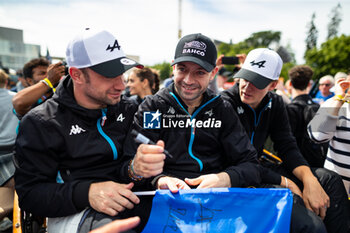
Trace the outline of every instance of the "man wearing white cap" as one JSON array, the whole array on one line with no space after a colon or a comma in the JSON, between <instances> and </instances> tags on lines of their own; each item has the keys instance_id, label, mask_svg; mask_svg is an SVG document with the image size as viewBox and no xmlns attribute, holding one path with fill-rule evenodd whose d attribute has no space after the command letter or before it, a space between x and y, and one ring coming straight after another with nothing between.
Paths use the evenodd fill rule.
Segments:
<instances>
[{"instance_id":1,"label":"man wearing white cap","mask_svg":"<svg viewBox=\"0 0 350 233\"><path fill-rule=\"evenodd\" d=\"M140 200L131 190L141 177L149 177L157 175L162 171L164 157L163 144L160 140L156 145L140 145L135 156L128 154L129 143L134 143L128 137L128 133L136 107L133 103L121 95L125 87L122 74L131 67L143 67L125 56L116 38L110 33L106 31L96 31L87 29L69 43L66 53L66 58L69 69L69 75L60 83L53 98L26 114L21 123L16 144L16 167L15 180L20 206L23 210L38 216L49 217L48 226L48 232L85 232L111 221L113 217L124 218L141 214L148 211L136 211L140 204Z\"/></svg>"},{"instance_id":2,"label":"man wearing white cap","mask_svg":"<svg viewBox=\"0 0 350 233\"><path fill-rule=\"evenodd\" d=\"M227 90L223 92L223 97L231 103L246 131L253 145L257 150L259 155L262 155L265 142L270 135L274 144L274 148L283 161L281 166L267 164L275 171L283 175L288 177L298 184L301 190L303 201L299 204L294 203L293 207L291 223L291 232L325 232L321 219L316 216L319 215L324 221L328 232L347 232L347 223L346 194L338 191L334 186L339 187L341 180L337 175L327 170L322 168L311 171L307 163L301 154L297 146L296 141L292 134L288 121L288 117L285 106L281 97L272 92L276 87L280 73L283 64L282 60L276 52L265 48L259 48L249 52L240 71L233 77L240 78L239 83ZM294 194L295 202L300 198Z\"/></svg>"}]
</instances>

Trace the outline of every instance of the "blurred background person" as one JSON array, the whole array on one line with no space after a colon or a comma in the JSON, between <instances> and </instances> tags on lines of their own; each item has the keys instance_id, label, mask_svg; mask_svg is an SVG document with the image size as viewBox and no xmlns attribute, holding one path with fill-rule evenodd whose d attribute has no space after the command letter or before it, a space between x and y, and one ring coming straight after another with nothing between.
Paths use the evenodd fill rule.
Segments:
<instances>
[{"instance_id":1,"label":"blurred background person","mask_svg":"<svg viewBox=\"0 0 350 233\"><path fill-rule=\"evenodd\" d=\"M16 71L17 81L17 82L15 87L11 89L11 91L18 92L22 90L27 87L28 87L28 85L23 75L23 73L22 69L20 69Z\"/></svg>"},{"instance_id":2,"label":"blurred background person","mask_svg":"<svg viewBox=\"0 0 350 233\"><path fill-rule=\"evenodd\" d=\"M349 118L350 112L350 94L349 90L350 84L350 74L345 78L339 78L336 83L335 88L335 96L329 99L322 104L314 118L312 119L307 128L311 138L318 143L329 142L329 146L325 162L324 167L328 169L336 172L341 176L349 198L350 198L350 169L349 165L350 137L350 122Z\"/></svg>"},{"instance_id":3,"label":"blurred background person","mask_svg":"<svg viewBox=\"0 0 350 233\"><path fill-rule=\"evenodd\" d=\"M334 96L334 93L329 90L334 86L334 78L330 75L325 75L327 76L323 76L319 81L319 90L313 100L315 102L321 104L327 100L328 99Z\"/></svg>"},{"instance_id":4,"label":"blurred background person","mask_svg":"<svg viewBox=\"0 0 350 233\"><path fill-rule=\"evenodd\" d=\"M152 70L146 67L142 69L134 69L130 74L128 78L127 85L129 89L130 95L134 95L136 99L136 101L140 104L147 95L152 95L156 93L159 89L159 85L160 81L159 76L156 71Z\"/></svg>"},{"instance_id":5,"label":"blurred background person","mask_svg":"<svg viewBox=\"0 0 350 233\"><path fill-rule=\"evenodd\" d=\"M296 139L300 151L311 167L323 167L328 147L328 143L316 143L311 140L307 132L307 126L314 116L319 108L319 104L312 101L312 97L308 93L308 89L311 85L310 81L313 75L313 71L312 68L306 65L299 65L291 68L288 73L290 79L290 85L292 92L292 102L286 106L289 118L289 121L291 128L293 134Z\"/></svg>"},{"instance_id":6,"label":"blurred background person","mask_svg":"<svg viewBox=\"0 0 350 233\"><path fill-rule=\"evenodd\" d=\"M282 98L285 104L287 104L291 103L291 90L289 86L290 86L290 80L287 80L284 84L284 78L282 77L280 77L276 86L276 91L275 89L276 94L280 95Z\"/></svg>"},{"instance_id":7,"label":"blurred background person","mask_svg":"<svg viewBox=\"0 0 350 233\"><path fill-rule=\"evenodd\" d=\"M225 87L225 83L230 79L228 78L232 78L233 74L233 72L227 70L226 68L222 67L218 72L217 77L216 75L216 80L218 91L220 92L226 89Z\"/></svg>"},{"instance_id":8,"label":"blurred background person","mask_svg":"<svg viewBox=\"0 0 350 233\"><path fill-rule=\"evenodd\" d=\"M14 97L12 103L16 113L19 118L23 116L30 110L36 106L40 104L52 96L55 89L62 76L66 75L65 74L65 66L62 65L62 61L55 64L49 64L49 61L43 58L35 58L30 61L24 65L23 70L23 74L28 87L18 92Z\"/></svg>"},{"instance_id":9,"label":"blurred background person","mask_svg":"<svg viewBox=\"0 0 350 233\"><path fill-rule=\"evenodd\" d=\"M18 119L16 117L12 112L12 98L16 93L6 89L9 81L9 77L4 71L0 69L0 98L1 102L0 107L0 222L5 217L10 214L13 208L14 186L14 182L13 177L15 169L12 160L13 153L16 136L16 128L18 123ZM3 226L5 222L1 222L0 225ZM11 224L6 224L9 225L11 228Z\"/></svg>"},{"instance_id":10,"label":"blurred background person","mask_svg":"<svg viewBox=\"0 0 350 233\"><path fill-rule=\"evenodd\" d=\"M163 82L163 87L166 88L170 86L174 81L173 79L174 77L173 72L168 79L167 77Z\"/></svg>"}]
</instances>

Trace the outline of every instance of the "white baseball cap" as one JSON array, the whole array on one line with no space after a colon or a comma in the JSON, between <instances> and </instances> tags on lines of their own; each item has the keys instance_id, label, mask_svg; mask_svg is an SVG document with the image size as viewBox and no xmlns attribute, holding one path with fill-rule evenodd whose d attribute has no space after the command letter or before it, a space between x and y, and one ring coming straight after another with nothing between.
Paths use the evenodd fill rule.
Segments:
<instances>
[{"instance_id":1,"label":"white baseball cap","mask_svg":"<svg viewBox=\"0 0 350 233\"><path fill-rule=\"evenodd\" d=\"M282 68L283 62L281 58L275 51L265 48L259 48L257 49L251 50L248 54L242 67L234 76L234 78L241 78L246 80L250 82L259 89L264 89L267 85L273 81L278 80Z\"/></svg>"},{"instance_id":2,"label":"white baseball cap","mask_svg":"<svg viewBox=\"0 0 350 233\"><path fill-rule=\"evenodd\" d=\"M75 37L68 45L66 51L66 60L69 67L84 68L89 68L99 74L109 78L113 78L122 74L129 69L133 67L143 68L143 65L141 65L135 61L126 57L117 40L112 34L104 30L98 30L98 31L87 28L80 34Z\"/></svg>"}]
</instances>

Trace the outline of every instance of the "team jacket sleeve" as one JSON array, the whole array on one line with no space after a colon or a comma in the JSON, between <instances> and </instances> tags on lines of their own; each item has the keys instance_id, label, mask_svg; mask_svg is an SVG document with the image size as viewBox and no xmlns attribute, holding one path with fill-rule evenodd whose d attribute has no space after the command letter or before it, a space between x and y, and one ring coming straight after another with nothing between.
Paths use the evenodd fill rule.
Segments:
<instances>
[{"instance_id":1,"label":"team jacket sleeve","mask_svg":"<svg viewBox=\"0 0 350 233\"><path fill-rule=\"evenodd\" d=\"M281 97L278 97L274 104L274 113L271 120L271 126L270 131L271 138L274 143L274 148L278 153L287 169L291 172L297 167L303 165L309 166L308 164L300 152L297 145L295 138L292 133L289 122L287 111L285 106Z\"/></svg>"},{"instance_id":2,"label":"team jacket sleeve","mask_svg":"<svg viewBox=\"0 0 350 233\"><path fill-rule=\"evenodd\" d=\"M309 122L307 130L309 135L311 139L317 143L321 143L326 142L333 138L334 134L335 133L338 120L338 116L331 115L328 110L332 107L330 107L330 102L334 100L330 99L326 101L326 102L322 104L313 119Z\"/></svg>"},{"instance_id":3,"label":"team jacket sleeve","mask_svg":"<svg viewBox=\"0 0 350 233\"><path fill-rule=\"evenodd\" d=\"M88 199L89 181L83 182L68 182L61 184L56 182L56 179L59 165L58 160L59 149L63 150L61 142L61 136L56 131L37 119L34 114L27 114L23 119L20 125L19 133L16 142L16 148L15 161L16 169L15 176L16 190L18 194L20 207L24 210L38 216L53 217L67 216L76 213L89 205Z\"/></svg>"}]
</instances>

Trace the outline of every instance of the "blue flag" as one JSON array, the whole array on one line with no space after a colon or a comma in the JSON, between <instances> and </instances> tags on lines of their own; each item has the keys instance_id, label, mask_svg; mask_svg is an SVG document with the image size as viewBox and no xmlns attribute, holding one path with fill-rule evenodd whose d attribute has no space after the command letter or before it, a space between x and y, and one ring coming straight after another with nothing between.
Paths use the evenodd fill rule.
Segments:
<instances>
[{"instance_id":1,"label":"blue flag","mask_svg":"<svg viewBox=\"0 0 350 233\"><path fill-rule=\"evenodd\" d=\"M284 233L289 232L292 204L292 194L289 189L279 189L227 188L216 188L214 189L201 189L179 190L179 193L173 194L168 190L158 190L155 195L153 201L151 214L143 233L152 233L157 232L170 233L174 232L178 233L183 232L199 233L220 232L251 232L258 233L277 232Z\"/></svg>"}]
</instances>

